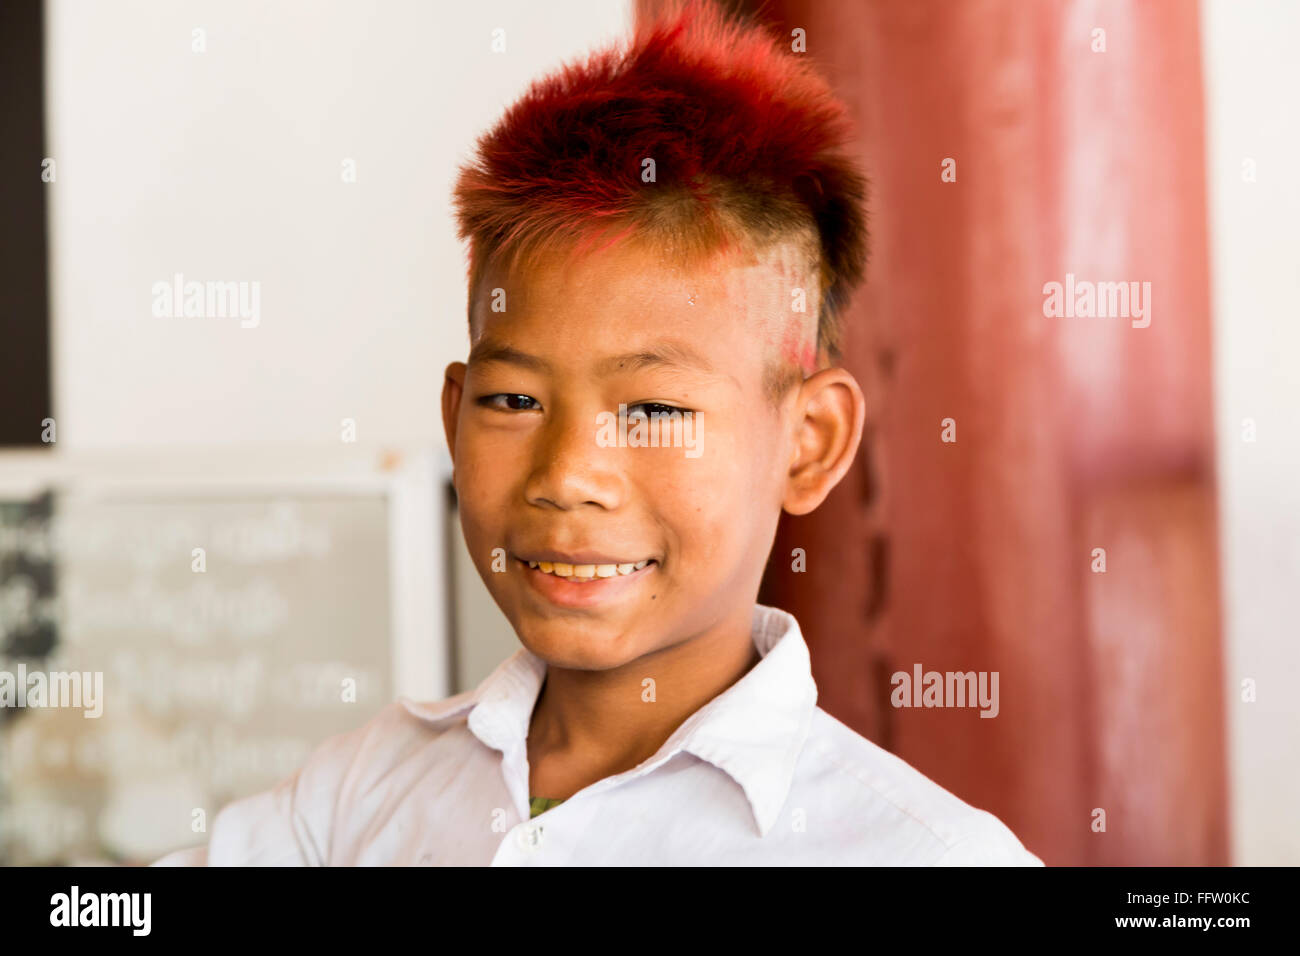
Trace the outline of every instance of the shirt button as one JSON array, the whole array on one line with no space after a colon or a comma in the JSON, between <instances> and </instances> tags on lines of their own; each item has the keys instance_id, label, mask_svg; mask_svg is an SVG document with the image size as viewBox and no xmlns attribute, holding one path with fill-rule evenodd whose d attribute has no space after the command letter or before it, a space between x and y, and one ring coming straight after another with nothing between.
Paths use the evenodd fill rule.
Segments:
<instances>
[{"instance_id":1,"label":"shirt button","mask_svg":"<svg viewBox=\"0 0 1300 956\"><path fill-rule=\"evenodd\" d=\"M516 834L518 843L520 847L526 850L535 850L539 848L542 840L543 828L539 825L533 825L531 824L519 829Z\"/></svg>"}]
</instances>

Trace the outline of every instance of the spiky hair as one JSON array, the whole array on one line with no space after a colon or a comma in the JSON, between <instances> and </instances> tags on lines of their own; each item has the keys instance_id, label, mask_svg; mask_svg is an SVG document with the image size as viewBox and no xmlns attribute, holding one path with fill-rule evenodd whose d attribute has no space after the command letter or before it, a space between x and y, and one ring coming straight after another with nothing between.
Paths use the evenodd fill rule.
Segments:
<instances>
[{"instance_id":1,"label":"spiky hair","mask_svg":"<svg viewBox=\"0 0 1300 956\"><path fill-rule=\"evenodd\" d=\"M818 344L832 360L840 353L840 315L854 286L861 281L867 252L865 205L867 183L850 156L850 125L842 106L805 59L756 25L728 17L712 4L689 0L660 19L639 24L630 43L601 50L536 81L478 141L475 156L462 169L453 193L460 238L469 242L471 304L485 267L504 256L512 260L556 243L576 250L633 237L688 258L739 245L755 250L781 240L803 239L819 283ZM645 181L646 160L653 160L654 180Z\"/></svg>"}]
</instances>

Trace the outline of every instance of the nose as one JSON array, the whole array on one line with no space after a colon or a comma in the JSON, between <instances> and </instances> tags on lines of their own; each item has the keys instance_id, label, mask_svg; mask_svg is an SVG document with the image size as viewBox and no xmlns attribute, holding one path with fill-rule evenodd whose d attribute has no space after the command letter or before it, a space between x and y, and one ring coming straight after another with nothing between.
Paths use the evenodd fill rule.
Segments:
<instances>
[{"instance_id":1,"label":"nose","mask_svg":"<svg viewBox=\"0 0 1300 956\"><path fill-rule=\"evenodd\" d=\"M544 426L535 447L533 466L525 486L525 495L530 504L563 510L593 506L607 510L616 509L622 502L625 491L624 480L618 468L618 448L600 446L598 439L597 416L569 413L550 417Z\"/></svg>"}]
</instances>

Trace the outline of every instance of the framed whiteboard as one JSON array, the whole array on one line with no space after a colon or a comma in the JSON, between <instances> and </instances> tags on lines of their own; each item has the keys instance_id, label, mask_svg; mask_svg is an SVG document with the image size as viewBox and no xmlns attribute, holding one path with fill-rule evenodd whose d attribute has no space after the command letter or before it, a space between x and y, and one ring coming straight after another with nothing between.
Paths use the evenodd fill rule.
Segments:
<instances>
[{"instance_id":1,"label":"framed whiteboard","mask_svg":"<svg viewBox=\"0 0 1300 956\"><path fill-rule=\"evenodd\" d=\"M399 695L435 700L452 693L450 550L446 509L449 462L436 451L279 453L263 449L179 454L170 448L165 458L23 454L0 456L0 568L0 658L15 648L28 657L0 660L0 673L85 674L87 693L97 680L102 688L95 714L88 706L32 706L0 712L0 863L143 862L207 838L194 824L234 799L266 789L293 771L322 739L360 726ZM27 640L36 622L52 625L53 641Z\"/></svg>"}]
</instances>

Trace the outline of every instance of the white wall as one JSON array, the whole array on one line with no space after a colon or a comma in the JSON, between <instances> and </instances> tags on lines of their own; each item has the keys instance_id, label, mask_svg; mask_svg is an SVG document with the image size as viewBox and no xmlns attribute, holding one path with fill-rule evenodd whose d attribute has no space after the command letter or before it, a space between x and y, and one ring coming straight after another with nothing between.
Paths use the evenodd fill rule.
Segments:
<instances>
[{"instance_id":1,"label":"white wall","mask_svg":"<svg viewBox=\"0 0 1300 956\"><path fill-rule=\"evenodd\" d=\"M1300 403L1300 181L1295 166L1300 153L1300 56L1300 6L1290 0L1205 0L1202 19L1208 119L1208 171L1211 223L1221 530L1226 634L1225 676L1229 733L1234 863L1250 865L1300 865L1300 647ZM1246 678L1257 682L1257 701L1243 702L1241 684ZM1243 181L1245 161L1254 161L1256 182ZM1253 419L1257 439L1245 441L1247 418Z\"/></svg>"},{"instance_id":2,"label":"white wall","mask_svg":"<svg viewBox=\"0 0 1300 956\"><path fill-rule=\"evenodd\" d=\"M630 7L610 0L429 2L425 0L275 2L171 0L50 0L47 11L49 150L58 176L50 191L54 379L59 449L190 444L339 442L341 418L356 418L359 442L443 444L438 407L443 368L467 349L463 251L454 238L448 199L456 168L478 136L536 74L627 28ZM154 318L151 286L179 272L189 279L260 282L260 325L242 329L238 319ZM343 158L356 160L357 183L342 182ZM505 29L506 52L491 52L493 29ZM205 30L206 52L192 52L193 29Z\"/></svg>"}]
</instances>

